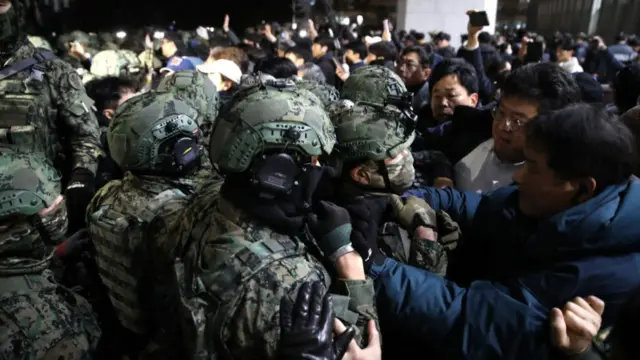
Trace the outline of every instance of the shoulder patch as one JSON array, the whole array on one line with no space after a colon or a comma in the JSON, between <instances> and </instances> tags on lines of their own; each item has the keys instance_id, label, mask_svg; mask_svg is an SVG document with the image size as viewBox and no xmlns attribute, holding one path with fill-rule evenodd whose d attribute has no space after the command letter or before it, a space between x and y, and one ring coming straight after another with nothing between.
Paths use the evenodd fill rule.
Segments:
<instances>
[{"instance_id":1,"label":"shoulder patch","mask_svg":"<svg viewBox=\"0 0 640 360\"><path fill-rule=\"evenodd\" d=\"M67 76L68 85L77 90L81 90L85 88L84 87L80 76L77 72L73 71L74 72L69 72Z\"/></svg>"}]
</instances>

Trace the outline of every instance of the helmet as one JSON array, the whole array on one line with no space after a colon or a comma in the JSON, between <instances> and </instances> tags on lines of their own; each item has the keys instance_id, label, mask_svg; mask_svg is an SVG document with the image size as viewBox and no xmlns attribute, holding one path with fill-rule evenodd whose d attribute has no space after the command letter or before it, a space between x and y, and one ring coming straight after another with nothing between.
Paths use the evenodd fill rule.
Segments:
<instances>
[{"instance_id":1,"label":"helmet","mask_svg":"<svg viewBox=\"0 0 640 360\"><path fill-rule=\"evenodd\" d=\"M335 135L332 124L321 101L307 90L296 88L294 82L281 79L275 81L263 80L256 74L255 86L243 88L234 97L228 110L221 114L217 121L211 137L209 152L211 162L219 165L221 170L238 173L247 170L256 156L271 149L287 149L306 156L319 156L323 154L330 154L335 143Z\"/></svg>"},{"instance_id":2,"label":"helmet","mask_svg":"<svg viewBox=\"0 0 640 360\"><path fill-rule=\"evenodd\" d=\"M298 88L305 89L311 92L319 98L322 102L325 108L335 101L339 100L340 94L335 87L327 84L323 84L316 81L310 80L300 80L296 83Z\"/></svg>"},{"instance_id":3,"label":"helmet","mask_svg":"<svg viewBox=\"0 0 640 360\"><path fill-rule=\"evenodd\" d=\"M198 111L199 115L197 119L198 123L202 130L205 138L208 138L214 121L218 115L220 104L220 100L218 92L215 86L206 74L190 70L186 70L176 72L163 78L156 90L158 92L170 92L177 98L185 102Z\"/></svg>"},{"instance_id":4,"label":"helmet","mask_svg":"<svg viewBox=\"0 0 640 360\"><path fill-rule=\"evenodd\" d=\"M380 104L385 104L388 96L402 96L408 91L400 77L391 70L382 66L365 66L353 72L345 82L341 91L341 98L350 100L354 102L365 101Z\"/></svg>"},{"instance_id":5,"label":"helmet","mask_svg":"<svg viewBox=\"0 0 640 360\"><path fill-rule=\"evenodd\" d=\"M386 106L370 103L354 103L348 100L342 100L336 104L331 115L335 129L337 140L335 155L342 161L369 160L378 161L395 157L403 151L409 148L415 137L414 128L405 120L405 116L400 110L393 106Z\"/></svg>"},{"instance_id":6,"label":"helmet","mask_svg":"<svg viewBox=\"0 0 640 360\"><path fill-rule=\"evenodd\" d=\"M51 46L47 40L39 36L28 36L28 41L36 47L38 48L42 48L47 50L52 51L52 47Z\"/></svg>"},{"instance_id":7,"label":"helmet","mask_svg":"<svg viewBox=\"0 0 640 360\"><path fill-rule=\"evenodd\" d=\"M44 270L47 266L51 251L45 249L45 245L54 245L63 240L67 229L67 214L64 202L60 196L61 190L61 179L58 172L50 161L40 154L31 154L19 153L4 149L0 149L0 208L0 276L9 269L14 269L19 266L26 266L32 269ZM41 210L52 208L47 214L40 215ZM30 221L35 217L40 217L36 222ZM16 221L8 220L15 217Z\"/></svg>"},{"instance_id":8,"label":"helmet","mask_svg":"<svg viewBox=\"0 0 640 360\"><path fill-rule=\"evenodd\" d=\"M53 204L61 192L61 179L57 170L44 156L35 156L31 154L18 153L1 149L0 151L2 158L0 162L0 218L15 215L33 215Z\"/></svg>"},{"instance_id":9,"label":"helmet","mask_svg":"<svg viewBox=\"0 0 640 360\"><path fill-rule=\"evenodd\" d=\"M198 165L200 160L201 148L197 143L201 136L200 130L196 123L197 111L185 102L178 99L169 93L147 92L130 99L118 107L113 120L110 123L107 139L112 158L122 169L143 174L174 175L183 174Z\"/></svg>"},{"instance_id":10,"label":"helmet","mask_svg":"<svg viewBox=\"0 0 640 360\"><path fill-rule=\"evenodd\" d=\"M105 50L100 52L93 57L90 72L97 77L118 76L139 73L141 69L141 65L136 55L132 52L128 50Z\"/></svg>"}]
</instances>

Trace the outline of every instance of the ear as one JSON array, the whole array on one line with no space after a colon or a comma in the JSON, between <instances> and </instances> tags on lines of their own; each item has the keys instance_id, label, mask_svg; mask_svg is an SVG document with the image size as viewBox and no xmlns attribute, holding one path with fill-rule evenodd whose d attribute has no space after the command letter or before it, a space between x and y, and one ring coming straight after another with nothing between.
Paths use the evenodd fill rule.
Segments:
<instances>
[{"instance_id":1,"label":"ear","mask_svg":"<svg viewBox=\"0 0 640 360\"><path fill-rule=\"evenodd\" d=\"M357 183L365 185L368 185L370 182L370 176L368 172L361 166L357 166L350 171L350 175L352 179L353 180Z\"/></svg>"},{"instance_id":2,"label":"ear","mask_svg":"<svg viewBox=\"0 0 640 360\"><path fill-rule=\"evenodd\" d=\"M113 120L114 112L115 114L114 110L110 109L104 109L103 111L103 115L110 120Z\"/></svg>"},{"instance_id":3,"label":"ear","mask_svg":"<svg viewBox=\"0 0 640 360\"><path fill-rule=\"evenodd\" d=\"M229 80L224 80L223 83L223 90L221 91L226 91L230 89L232 86L232 82Z\"/></svg>"},{"instance_id":4,"label":"ear","mask_svg":"<svg viewBox=\"0 0 640 360\"><path fill-rule=\"evenodd\" d=\"M429 79L431 73L431 69L432 68L428 67L424 69L424 75L426 79Z\"/></svg>"},{"instance_id":5,"label":"ear","mask_svg":"<svg viewBox=\"0 0 640 360\"><path fill-rule=\"evenodd\" d=\"M470 95L470 99L471 101L472 107L476 107L479 101L479 95L476 93L474 93Z\"/></svg>"},{"instance_id":6,"label":"ear","mask_svg":"<svg viewBox=\"0 0 640 360\"><path fill-rule=\"evenodd\" d=\"M594 178L588 177L589 178L584 178L573 181L570 182L570 185L575 189L575 193L574 197L577 203L582 203L592 198L595 194L596 188L597 188L597 184Z\"/></svg>"}]
</instances>

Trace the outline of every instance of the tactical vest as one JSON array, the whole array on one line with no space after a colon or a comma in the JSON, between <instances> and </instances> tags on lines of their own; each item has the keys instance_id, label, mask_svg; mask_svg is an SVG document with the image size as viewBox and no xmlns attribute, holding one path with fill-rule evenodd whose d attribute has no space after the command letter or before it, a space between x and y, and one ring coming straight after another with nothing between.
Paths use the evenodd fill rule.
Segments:
<instances>
[{"instance_id":1,"label":"tactical vest","mask_svg":"<svg viewBox=\"0 0 640 360\"><path fill-rule=\"evenodd\" d=\"M137 280L145 269L145 264L139 264L136 260L144 246L146 227L158 213L164 203L171 199L188 197L179 189L169 189L158 194L148 202L144 208L136 209L129 213L110 205L105 205L101 207L91 215L88 226L90 234L96 250L96 261L101 278L108 291L113 306L122 325L133 332L144 336L149 334L147 314L141 305L139 297L140 285Z\"/></svg>"},{"instance_id":2,"label":"tactical vest","mask_svg":"<svg viewBox=\"0 0 640 360\"><path fill-rule=\"evenodd\" d=\"M38 50L34 57L19 61L0 70L0 144L5 144L18 151L32 153L36 152L44 154L53 162L60 149L60 145L51 140L56 131L55 126L57 114L52 101L46 77L46 69L41 63L57 58L53 53L43 50Z\"/></svg>"},{"instance_id":3,"label":"tactical vest","mask_svg":"<svg viewBox=\"0 0 640 360\"><path fill-rule=\"evenodd\" d=\"M214 270L196 277L193 270L199 268L199 259L191 259L186 263L180 258L176 259L174 268L183 305L183 316L187 321L186 339L191 342L187 347L195 359L218 359L231 360L233 357L222 338L224 327L228 325L229 318L239 301L237 296L239 287L257 274L279 260L289 258L306 256L308 252L301 239L294 239L284 236L266 239L246 245ZM348 309L350 298L346 296L332 294L334 315L348 324L356 324L359 315ZM327 274L321 274L327 289L331 285Z\"/></svg>"},{"instance_id":4,"label":"tactical vest","mask_svg":"<svg viewBox=\"0 0 640 360\"><path fill-rule=\"evenodd\" d=\"M23 353L28 354L27 358L42 358L46 355L52 355L52 349L62 341L76 340L77 348L67 350L72 351L71 355L78 355L85 350L87 356L97 344L101 332L97 321L94 317L90 305L83 299L76 295L70 290L56 283L53 279L53 275L49 270L38 273L0 278L0 311L9 315L9 324L2 322L4 326L0 332L0 349L4 350L13 348ZM11 353L1 353L11 358Z\"/></svg>"}]
</instances>

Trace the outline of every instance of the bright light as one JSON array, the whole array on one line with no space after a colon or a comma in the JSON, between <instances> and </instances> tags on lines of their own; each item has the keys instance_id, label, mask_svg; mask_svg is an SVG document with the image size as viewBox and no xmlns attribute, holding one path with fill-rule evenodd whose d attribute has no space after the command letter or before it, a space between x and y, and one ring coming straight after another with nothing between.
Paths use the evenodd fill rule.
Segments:
<instances>
[{"instance_id":1,"label":"bright light","mask_svg":"<svg viewBox=\"0 0 640 360\"><path fill-rule=\"evenodd\" d=\"M299 35L302 38L308 37L306 36L308 35L306 30L302 29L304 30L300 30Z\"/></svg>"},{"instance_id":2,"label":"bright light","mask_svg":"<svg viewBox=\"0 0 640 360\"><path fill-rule=\"evenodd\" d=\"M361 15L357 15L356 20L357 24L360 25L363 23L363 16Z\"/></svg>"},{"instance_id":3,"label":"bright light","mask_svg":"<svg viewBox=\"0 0 640 360\"><path fill-rule=\"evenodd\" d=\"M165 35L164 32L160 31L155 31L153 37L156 39L163 39Z\"/></svg>"},{"instance_id":4,"label":"bright light","mask_svg":"<svg viewBox=\"0 0 640 360\"><path fill-rule=\"evenodd\" d=\"M341 24L347 26L351 25L350 24L350 19L349 17L345 17L341 20Z\"/></svg>"},{"instance_id":5,"label":"bright light","mask_svg":"<svg viewBox=\"0 0 640 360\"><path fill-rule=\"evenodd\" d=\"M296 30L297 28L297 23L293 23L292 26L292 30Z\"/></svg>"},{"instance_id":6,"label":"bright light","mask_svg":"<svg viewBox=\"0 0 640 360\"><path fill-rule=\"evenodd\" d=\"M116 34L116 36L117 38L122 39L126 37L127 36L126 32L122 31L118 31Z\"/></svg>"}]
</instances>

